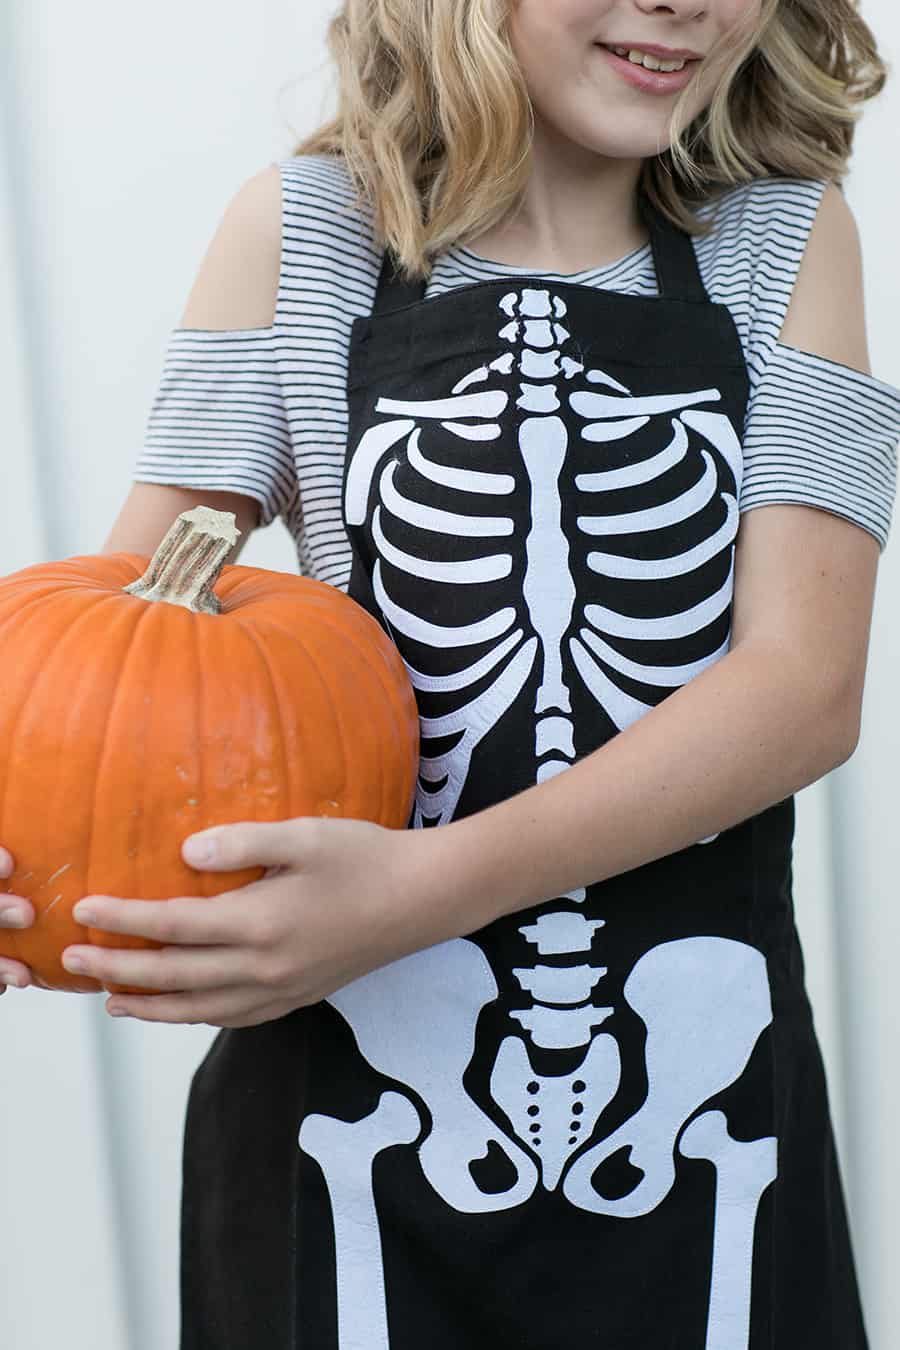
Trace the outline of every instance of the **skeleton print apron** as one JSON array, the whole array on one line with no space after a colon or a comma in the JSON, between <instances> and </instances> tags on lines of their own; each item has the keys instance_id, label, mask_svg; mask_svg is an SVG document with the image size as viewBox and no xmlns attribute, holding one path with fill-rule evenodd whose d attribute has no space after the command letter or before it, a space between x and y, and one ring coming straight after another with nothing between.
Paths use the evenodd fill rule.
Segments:
<instances>
[{"instance_id":1,"label":"skeleton print apron","mask_svg":"<svg viewBox=\"0 0 900 1350\"><path fill-rule=\"evenodd\" d=\"M186 1136L182 1240L183 1350L798 1350L866 1350L821 1058L806 994L791 897L794 802L791 797L722 833L606 881L571 891L386 966L279 1021L221 1033L192 1081ZM375 616L400 650L419 701L423 753L410 828L434 828L512 796L589 754L728 651L748 374L731 312L706 295L692 243L642 199L661 293L653 299L516 274L423 299L424 285L400 283L386 254L372 315L353 322L348 382L350 428L342 507L354 554L349 593Z\"/></svg>"}]
</instances>

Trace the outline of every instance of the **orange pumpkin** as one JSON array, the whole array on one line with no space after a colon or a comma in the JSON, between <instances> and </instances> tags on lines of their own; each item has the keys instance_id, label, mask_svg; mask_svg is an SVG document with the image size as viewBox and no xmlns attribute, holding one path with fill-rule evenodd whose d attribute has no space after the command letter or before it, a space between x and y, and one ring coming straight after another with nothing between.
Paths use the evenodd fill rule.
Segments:
<instances>
[{"instance_id":1,"label":"orange pumpkin","mask_svg":"<svg viewBox=\"0 0 900 1350\"><path fill-rule=\"evenodd\" d=\"M0 890L29 898L37 911L34 926L23 931L0 931L0 954L27 963L41 988L72 991L153 992L72 975L61 966L61 952L73 943L158 950L160 943L85 928L72 917L73 906L88 893L145 899L214 895L246 885L266 874L263 866L225 873L199 872L182 861L180 849L186 836L214 825L313 816L349 817L405 829L411 814L419 755L419 726L414 693L398 650L375 619L340 590L310 578L224 562L239 536L234 514L201 506L179 515L151 561L129 553L81 556L29 567L0 579L3 668L0 696L0 841L13 854L17 869Z\"/></svg>"}]
</instances>

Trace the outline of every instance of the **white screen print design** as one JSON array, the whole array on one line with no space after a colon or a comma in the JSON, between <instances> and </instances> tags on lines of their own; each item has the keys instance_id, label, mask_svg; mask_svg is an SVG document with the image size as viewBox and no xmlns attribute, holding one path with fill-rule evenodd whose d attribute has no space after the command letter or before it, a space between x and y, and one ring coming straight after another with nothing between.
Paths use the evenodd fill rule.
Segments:
<instances>
[{"instance_id":1,"label":"white screen print design","mask_svg":"<svg viewBox=\"0 0 900 1350\"><path fill-rule=\"evenodd\" d=\"M607 638L682 647L727 612L733 595L733 546L738 529L743 450L728 415L705 407L723 398L718 388L638 397L602 370L585 370L584 363L565 353L571 334L558 320L567 313L564 300L548 291L527 289L505 295L498 306L510 319L498 337L515 348L460 379L447 398L413 401L380 397L374 410L388 419L366 430L351 458L344 506L348 525L363 525L376 473L379 485L371 525L376 551L372 580L375 598L416 690L451 697L453 710L437 717L419 716L423 746L435 738L459 738L444 754L421 754L413 824L447 823L453 818L469 772L473 752L518 698L537 660L543 664L533 715L537 782L569 766L576 757L570 681L577 678L620 731L656 705L631 696L615 679L617 673L665 693L680 687L727 653L731 634L699 659L663 664L625 657ZM483 469L440 464L422 448L422 432L435 423L460 442L489 443L502 438L511 396L501 387L491 388L492 372L515 376L519 392L517 450L530 487L526 566L514 599L523 602L530 632L520 627L520 610L512 603L465 624L440 624L399 604L384 582L384 562L415 580L477 597L486 584L514 575L514 553L494 547L474 559L442 561L429 556L428 535L489 541L513 536L513 515L484 516L465 509L467 496L511 496L518 486L514 475L491 469L488 450ZM574 486L585 502L576 522L579 535L648 537L674 526L689 543L670 556L640 558L596 548L586 553L586 567L600 577L646 585L656 604L668 586L716 559L723 562L721 581L684 611L644 617L587 601L579 613L584 624L561 650L578 601L559 487L569 447L567 424L558 414L563 398L582 423L581 440L599 445L625 441L656 419L664 444L653 454L577 475ZM697 463L698 475L689 488L643 509L603 514L603 497L663 480L684 461ZM416 476L459 497L459 511L441 510L400 493L395 482L399 444ZM417 669L404 652L404 638L458 661L451 674ZM416 553L401 548L384 534L383 512L424 537ZM703 527L717 498L724 518L711 532ZM466 649L488 643L491 649L470 663ZM497 672L479 695L466 692ZM446 607L459 612L449 593Z\"/></svg>"},{"instance_id":2,"label":"white screen print design","mask_svg":"<svg viewBox=\"0 0 900 1350\"><path fill-rule=\"evenodd\" d=\"M499 998L498 978L479 944L462 937L407 956L337 990L327 1000L348 1023L360 1052L375 1070L406 1086L428 1106L429 1132L412 1097L385 1090L373 1113L355 1122L313 1113L301 1123L298 1144L321 1168L330 1199L335 1233L339 1350L390 1350L383 1259L373 1180L374 1159L387 1147L416 1145L423 1174L436 1193L458 1212L485 1214L526 1204L539 1186L560 1191L575 1208L634 1221L656 1210L676 1183L675 1154L710 1162L716 1176L712 1273L705 1350L748 1350L754 1230L760 1199L776 1174L776 1139L734 1140L721 1110L701 1110L705 1103L739 1079L772 1015L765 957L751 945L711 935L662 942L639 957L624 983L623 998L647 1029L643 1052L647 1091L642 1105L606 1138L593 1138L598 1120L619 1089L623 1067L617 1039L601 1029L615 1008L601 1005L606 967L591 961L593 941L606 922L580 912L587 893L583 886L557 898L518 930L534 950L534 963L512 971L528 1006L510 1009L490 1074L490 1095L507 1124L501 1129L464 1087L481 1011ZM559 643L572 613L554 614L541 605L539 584L524 587L535 635L526 640L511 608L460 631L431 624L391 602L375 561L375 597L393 628L443 648L497 639L492 655L443 683L462 692L488 670L507 662L484 697L464 703L452 717L423 723L423 735L464 734L454 750L424 763L424 775L447 786L418 801L413 824L420 829L439 798L441 820L450 819L465 781L473 747L519 692L541 646L545 674L535 715L537 749L552 754L538 769L538 779L570 767L575 739L571 719L543 710L569 707ZM552 346L566 340L563 300L544 290L505 295L500 307L514 319L500 336L520 343L521 406L537 415L523 421L520 445L535 503L529 562L537 579L552 567L563 578L567 555L552 497L566 450L566 427L556 415L559 377L574 379L584 367ZM418 422L431 417L468 440L495 438L508 396L501 391L472 391L514 358L505 355L459 383L448 400L414 405L379 399L377 410L399 418L373 427L361 440L348 475L347 520L360 522L374 470L399 437L407 437L411 464L466 491L508 493L512 485L499 475L457 471L429 462L420 447ZM629 435L655 415L671 416L672 437L657 456L584 476L578 486L588 494L624 484L628 475L659 475L688 452L687 425L711 440L740 484L741 450L728 418L693 406L721 398L717 390L639 399L600 371L588 371L587 381L614 386L618 397L578 389L569 393L570 406L589 417L582 435L600 443ZM620 729L648 710L602 673L591 652L623 672L629 667L599 633L674 638L702 629L728 606L732 566L715 594L679 614L640 620L589 604L571 653L577 671ZM443 531L510 534L511 521L440 513L396 499L390 463L380 477L380 494L392 513ZM699 539L687 552L633 570L656 580L693 568L733 544L738 512L734 494L722 493L727 516L712 538ZM635 528L648 531L698 510L718 490L713 457L704 449L702 475L692 492L642 514ZM611 1200L592 1181L604 1161L623 1151L638 1178L628 1193ZM509 1162L513 1179L505 1190L481 1190L476 1166L494 1147ZM690 667L641 669L637 679L675 686L725 654L722 645ZM397 554L380 531L376 506L374 535L394 566L438 571L454 585L454 566ZM534 1070L528 1045L565 1055L566 1070L553 1075ZM621 533L624 522L585 513L577 523L590 534ZM496 553L459 570L487 579L512 559ZM619 556L595 551L587 560L598 571L628 566ZM437 681L407 665L412 681L430 689ZM556 585L552 593L575 601L574 586ZM572 1053L584 1053L573 1071Z\"/></svg>"}]
</instances>

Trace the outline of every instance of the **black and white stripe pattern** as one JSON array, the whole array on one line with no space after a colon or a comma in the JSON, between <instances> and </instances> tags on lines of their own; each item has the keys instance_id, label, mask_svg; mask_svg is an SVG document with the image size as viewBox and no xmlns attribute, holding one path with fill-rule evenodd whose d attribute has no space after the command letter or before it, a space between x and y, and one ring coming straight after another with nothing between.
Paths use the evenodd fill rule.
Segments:
<instances>
[{"instance_id":1,"label":"black and white stripe pattern","mask_svg":"<svg viewBox=\"0 0 900 1350\"><path fill-rule=\"evenodd\" d=\"M298 494L293 448L278 366L279 336L273 327L245 330L176 329L171 336L162 377L152 409L135 480L245 493L261 502L260 528L290 510Z\"/></svg>"},{"instance_id":2,"label":"black and white stripe pattern","mask_svg":"<svg viewBox=\"0 0 900 1350\"><path fill-rule=\"evenodd\" d=\"M868 529L884 549L889 533L897 480L897 446L900 435L900 390L876 378L787 345L775 343L748 410L744 444L745 464L740 500L740 511L775 502L807 504L828 510Z\"/></svg>"},{"instance_id":3,"label":"black and white stripe pattern","mask_svg":"<svg viewBox=\"0 0 900 1350\"><path fill-rule=\"evenodd\" d=\"M342 161L326 156L299 156L280 162L283 216L281 273L273 325L249 331L174 329L133 479L241 492L260 501L262 527L280 515L296 543L300 572L347 590L351 550L341 520L340 492L347 435L346 374L352 320L371 312L381 259L374 245L370 211L357 201ZM736 322L748 364L751 392L744 438L745 463L740 510L782 501L816 506L853 520L886 545L895 496L900 417L900 390L863 372L778 343L779 336L813 220L827 184L822 180L768 177L735 187L700 208L700 215L717 217L712 233L694 241L701 274L712 301L727 304ZM636 295L658 294L649 242L613 264L572 274L543 273L549 280L566 280ZM535 275L530 269L492 262L459 245L439 258L425 293L428 299L464 284L499 276Z\"/></svg>"}]
</instances>

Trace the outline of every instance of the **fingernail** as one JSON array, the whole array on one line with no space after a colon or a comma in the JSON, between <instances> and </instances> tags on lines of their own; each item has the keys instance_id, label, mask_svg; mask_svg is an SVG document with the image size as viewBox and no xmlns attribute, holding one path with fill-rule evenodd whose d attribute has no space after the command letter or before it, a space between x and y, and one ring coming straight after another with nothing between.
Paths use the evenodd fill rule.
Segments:
<instances>
[{"instance_id":1,"label":"fingernail","mask_svg":"<svg viewBox=\"0 0 900 1350\"><path fill-rule=\"evenodd\" d=\"M77 955L72 955L64 954L62 961L63 966L70 972L80 974L85 972L86 968L86 963L83 958Z\"/></svg>"},{"instance_id":2,"label":"fingernail","mask_svg":"<svg viewBox=\"0 0 900 1350\"><path fill-rule=\"evenodd\" d=\"M0 984L4 984L18 988L25 988L25 982L22 976L15 972L5 972L0 969Z\"/></svg>"},{"instance_id":3,"label":"fingernail","mask_svg":"<svg viewBox=\"0 0 900 1350\"><path fill-rule=\"evenodd\" d=\"M192 864L202 864L211 862L215 859L216 851L216 845L212 839L200 837L188 839L183 846L183 855L186 861Z\"/></svg>"},{"instance_id":4,"label":"fingernail","mask_svg":"<svg viewBox=\"0 0 900 1350\"><path fill-rule=\"evenodd\" d=\"M8 907L0 910L0 925L15 928L24 928L28 925L25 916L17 909L12 907Z\"/></svg>"}]
</instances>

